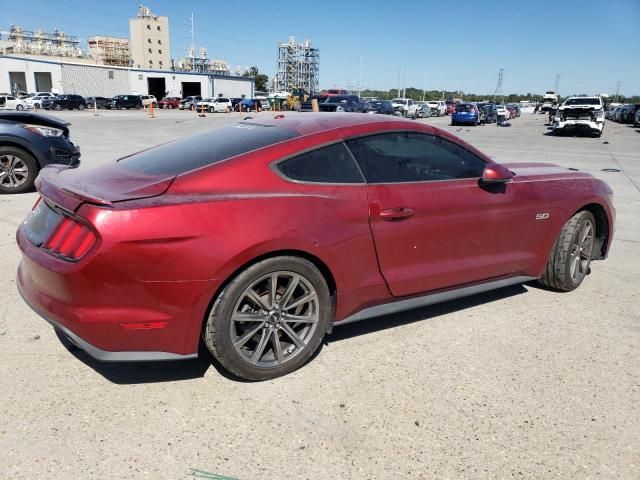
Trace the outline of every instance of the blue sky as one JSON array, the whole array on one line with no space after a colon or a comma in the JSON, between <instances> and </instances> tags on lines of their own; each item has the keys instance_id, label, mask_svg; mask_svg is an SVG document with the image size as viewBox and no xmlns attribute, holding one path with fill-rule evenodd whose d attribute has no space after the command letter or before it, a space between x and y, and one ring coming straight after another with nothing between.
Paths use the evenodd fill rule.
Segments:
<instances>
[{"instance_id":1,"label":"blue sky","mask_svg":"<svg viewBox=\"0 0 640 480\"><path fill-rule=\"evenodd\" d=\"M190 42L190 14L195 13L195 45L208 47L209 57L226 59L233 67L255 65L271 77L275 71L277 44L292 35L301 41L308 37L320 51L320 87L357 87L361 71L363 88L396 89L400 70L404 69L407 87L489 93L494 91L499 68L504 68L503 93L540 93L554 86L556 74L560 74L560 94L615 92L617 82L621 81L621 94L640 95L640 0L472 1L343 1L325 0L321 2L276 0L235 2L207 0L145 0L155 14L169 17L172 57L185 56ZM0 30L7 30L12 22L28 30L59 28L86 41L87 37L96 34L129 37L128 18L134 16L139 2L134 0L91 1L87 0L0 0Z\"/></svg>"}]
</instances>

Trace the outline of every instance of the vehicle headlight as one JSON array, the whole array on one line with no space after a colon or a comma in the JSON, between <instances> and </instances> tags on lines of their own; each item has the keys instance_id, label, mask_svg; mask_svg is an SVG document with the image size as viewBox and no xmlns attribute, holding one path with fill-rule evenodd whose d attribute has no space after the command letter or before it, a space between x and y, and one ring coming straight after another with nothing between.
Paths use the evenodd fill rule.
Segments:
<instances>
[{"instance_id":1,"label":"vehicle headlight","mask_svg":"<svg viewBox=\"0 0 640 480\"><path fill-rule=\"evenodd\" d=\"M39 125L25 124L23 127L35 133L45 137L59 137L63 136L63 130L56 128L43 126Z\"/></svg>"}]
</instances>

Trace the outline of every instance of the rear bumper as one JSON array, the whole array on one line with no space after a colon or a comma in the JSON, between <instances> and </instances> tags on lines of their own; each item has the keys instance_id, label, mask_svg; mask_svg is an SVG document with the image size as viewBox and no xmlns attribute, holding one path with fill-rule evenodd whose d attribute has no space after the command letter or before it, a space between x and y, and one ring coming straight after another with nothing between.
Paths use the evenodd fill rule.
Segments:
<instances>
[{"instance_id":1,"label":"rear bumper","mask_svg":"<svg viewBox=\"0 0 640 480\"><path fill-rule=\"evenodd\" d=\"M24 255L17 272L17 287L25 302L38 314L66 335L70 340L96 359L103 361L148 361L189 359L197 356L202 321L212 295L220 281L169 281L151 282L135 279L98 254L92 253L76 264L52 257L35 246L18 229L17 240Z\"/></svg>"}]
</instances>

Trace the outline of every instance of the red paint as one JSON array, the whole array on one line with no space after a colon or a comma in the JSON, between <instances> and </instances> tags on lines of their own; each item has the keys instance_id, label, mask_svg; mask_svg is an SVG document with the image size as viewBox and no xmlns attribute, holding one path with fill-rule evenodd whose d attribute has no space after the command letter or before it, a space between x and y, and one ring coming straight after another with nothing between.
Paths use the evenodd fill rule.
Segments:
<instances>
[{"instance_id":1,"label":"red paint","mask_svg":"<svg viewBox=\"0 0 640 480\"><path fill-rule=\"evenodd\" d=\"M37 186L45 198L81 219L80 228L67 219L47 242L80 260L71 263L31 244L20 227L16 237L24 256L18 271L18 284L31 305L100 349L112 351L162 351L188 355L197 351L200 332L208 307L225 280L259 256L299 250L325 264L337 286L336 322L359 310L391 299L509 275L541 276L552 245L563 223L586 204L596 203L603 208L609 219L608 243L612 238L614 215L609 186L587 174L545 164L512 164L499 166L476 149L444 131L416 122L358 114L288 114L265 122L301 132L301 137L173 178L133 175L113 164L96 169L44 169ZM486 177L508 182L484 186L476 179L381 185L319 185L287 182L272 171L274 161L314 146L354 136L398 129L440 135L477 153L487 164ZM535 221L537 212L548 212L549 220ZM68 240L67 227L77 241ZM505 180L506 171L516 174Z\"/></svg>"}]
</instances>

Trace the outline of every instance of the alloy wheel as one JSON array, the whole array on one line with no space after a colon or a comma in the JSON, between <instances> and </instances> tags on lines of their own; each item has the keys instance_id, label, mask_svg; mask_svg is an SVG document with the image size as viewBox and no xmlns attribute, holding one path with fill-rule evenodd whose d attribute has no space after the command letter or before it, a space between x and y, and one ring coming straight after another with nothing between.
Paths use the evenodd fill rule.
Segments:
<instances>
[{"instance_id":1,"label":"alloy wheel","mask_svg":"<svg viewBox=\"0 0 640 480\"><path fill-rule=\"evenodd\" d=\"M27 165L21 158L13 155L2 155L0 158L0 185L10 188L15 188L20 186L26 182L28 178L29 172Z\"/></svg>"},{"instance_id":2,"label":"alloy wheel","mask_svg":"<svg viewBox=\"0 0 640 480\"><path fill-rule=\"evenodd\" d=\"M245 361L254 366L266 368L279 366L291 360L304 350L316 331L319 318L319 304L318 295L310 281L300 274L289 271L277 271L260 277L244 290L235 305L231 319L231 340L236 351Z\"/></svg>"},{"instance_id":3,"label":"alloy wheel","mask_svg":"<svg viewBox=\"0 0 640 480\"><path fill-rule=\"evenodd\" d=\"M580 282L588 274L593 248L593 237L594 229L593 224L590 219L586 219L579 231L570 252L570 276L572 281L576 283Z\"/></svg>"}]
</instances>

